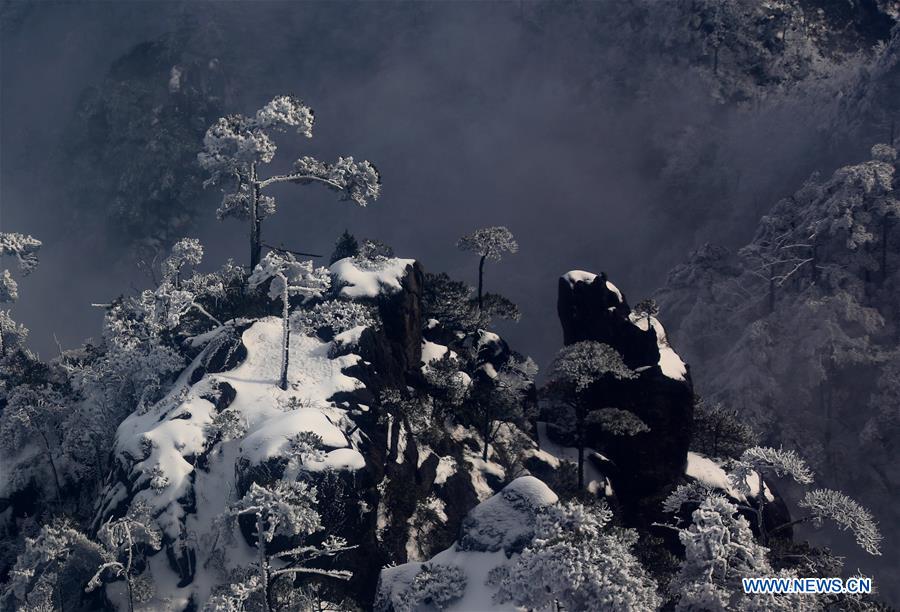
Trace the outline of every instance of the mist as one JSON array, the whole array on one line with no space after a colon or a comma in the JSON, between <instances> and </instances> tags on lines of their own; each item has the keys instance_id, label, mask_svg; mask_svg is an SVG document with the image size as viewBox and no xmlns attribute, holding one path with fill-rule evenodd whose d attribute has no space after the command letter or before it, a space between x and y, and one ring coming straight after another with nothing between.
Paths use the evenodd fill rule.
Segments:
<instances>
[{"instance_id":1,"label":"mist","mask_svg":"<svg viewBox=\"0 0 900 612\"><path fill-rule=\"evenodd\" d=\"M279 212L263 226L264 241L327 256L342 230L389 243L399 256L418 258L426 269L474 283L477 260L454 247L459 236L481 226L505 224L516 234L521 252L486 269L486 289L505 294L521 306L522 320L501 329L512 345L544 365L562 342L555 311L556 277L572 268L606 272L632 302L650 294L691 249L707 241L735 245L748 238L758 216L817 167L826 170L858 153L849 147L836 151L823 148L824 136L808 124L808 107L800 103L756 110L720 103L694 69L627 44L629 30L616 22L613 4L551 6L518 3L402 4L99 2L25 4L13 2L3 8L0 191L3 230L29 232L44 241L40 271L23 280L15 315L32 330L30 346L44 356L98 334L103 310L90 307L148 283L135 269L127 244L140 239L89 216L80 225L65 214L79 204L62 186L73 179L61 142L67 127L78 121L77 105L86 88L102 84L114 62L136 45L178 30L213 43L233 88L227 111L250 113L279 92L300 95L317 113L313 140L281 139L275 167L305 152L328 159L347 154L374 161L383 177L383 197L368 209L357 208L316 187L284 187L278 192ZM723 136L712 163L722 165L721 174L698 175L690 188L692 207L685 211L666 176L666 149L687 131L713 128ZM207 247L205 266L212 269L228 257L246 263L246 229L240 222L215 220L216 192L210 191L191 232ZM102 240L103 231L120 239Z\"/></svg>"}]
</instances>

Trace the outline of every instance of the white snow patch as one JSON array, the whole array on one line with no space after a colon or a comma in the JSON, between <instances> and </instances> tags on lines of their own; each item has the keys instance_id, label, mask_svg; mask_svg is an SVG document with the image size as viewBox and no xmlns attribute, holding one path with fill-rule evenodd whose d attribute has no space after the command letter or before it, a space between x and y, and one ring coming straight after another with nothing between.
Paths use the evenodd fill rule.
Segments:
<instances>
[{"instance_id":1,"label":"white snow patch","mask_svg":"<svg viewBox=\"0 0 900 612\"><path fill-rule=\"evenodd\" d=\"M708 486L721 490L731 497L739 501L747 502L746 496L733 487L724 469L716 462L698 453L688 451L687 463L685 474ZM747 484L753 497L758 496L760 485L758 474L754 473L747 477ZM774 501L774 497L767 485L765 491L767 501Z\"/></svg>"},{"instance_id":2,"label":"white snow patch","mask_svg":"<svg viewBox=\"0 0 900 612\"><path fill-rule=\"evenodd\" d=\"M351 448L340 448L327 453L324 461L320 462L312 462L306 467L312 471L319 471L328 469L335 470L357 471L365 468L365 460L361 453L355 449Z\"/></svg>"},{"instance_id":3,"label":"white snow patch","mask_svg":"<svg viewBox=\"0 0 900 612\"><path fill-rule=\"evenodd\" d=\"M574 286L575 282L583 282L589 284L593 282L596 279L597 275L590 272L579 270L571 270L562 276L570 286Z\"/></svg>"},{"instance_id":4,"label":"white snow patch","mask_svg":"<svg viewBox=\"0 0 900 612\"><path fill-rule=\"evenodd\" d=\"M354 258L348 257L337 261L330 266L330 271L336 278L338 285L344 285L339 292L341 296L352 298L368 297L373 298L381 294L392 294L401 289L401 279L405 276L407 267L411 266L415 263L414 259L389 258L372 269L360 268Z\"/></svg>"},{"instance_id":5,"label":"white snow patch","mask_svg":"<svg viewBox=\"0 0 900 612\"><path fill-rule=\"evenodd\" d=\"M367 327L362 325L350 329L335 335L332 341L335 346L354 346L358 345L362 334Z\"/></svg>"},{"instance_id":6,"label":"white snow patch","mask_svg":"<svg viewBox=\"0 0 900 612\"><path fill-rule=\"evenodd\" d=\"M323 437L327 453L324 461L303 466L307 469L359 470L364 466L363 456L355 449L359 436L349 441L343 431L353 426L347 412L327 399L339 391L351 391L363 387L362 382L341 372L360 358L353 354L331 359L327 356L330 344L301 334L291 334L287 391L278 388L281 360L281 320L274 316L254 322L241 336L248 353L243 363L229 372L207 374L192 387L187 381L206 353L200 354L178 379L167 396L147 412L131 414L118 428L115 451L124 466L132 466L132 475L147 481L155 467L160 471L159 486L137 492L132 502L147 501L162 528L175 547L190 546L197 552L195 580L180 589L163 553L151 557L151 566L157 585L165 585L168 602L205 601L213 587L221 581L209 559L217 533L215 517L237 498L234 466L241 456L257 462L276 455L291 434L311 430ZM211 393L217 383L228 383L236 393L228 409L237 413L248 427L245 438L225 441L210 447L205 430L216 412L212 403L201 396ZM255 552L241 537L235 537L226 554L226 571L252 562ZM104 507L108 509L120 500L123 493L116 487L106 492ZM193 487L194 512L187 515L180 501ZM207 452L207 469L194 470L194 458ZM148 609L181 609L155 599ZM290 399L295 399L300 408L285 411Z\"/></svg>"},{"instance_id":7,"label":"white snow patch","mask_svg":"<svg viewBox=\"0 0 900 612\"><path fill-rule=\"evenodd\" d=\"M500 336L496 333L483 330L479 330L478 335L478 339L476 345L477 348L480 348L486 345L491 344L500 344L501 340Z\"/></svg>"},{"instance_id":8,"label":"white snow patch","mask_svg":"<svg viewBox=\"0 0 900 612\"><path fill-rule=\"evenodd\" d=\"M445 483L449 477L456 473L457 469L457 465L455 459L451 456L440 457L436 470L436 474L434 482L435 485L440 485Z\"/></svg>"},{"instance_id":9,"label":"white snow patch","mask_svg":"<svg viewBox=\"0 0 900 612\"><path fill-rule=\"evenodd\" d=\"M422 343L422 361L426 366L430 363L441 359L449 352L449 356L454 359L457 358L457 354L453 351L447 348L449 347L425 340Z\"/></svg>"},{"instance_id":10,"label":"white snow patch","mask_svg":"<svg viewBox=\"0 0 900 612\"><path fill-rule=\"evenodd\" d=\"M538 442L540 449L558 461L568 461L574 463L577 467L578 457L578 449L574 447L564 447L551 440L547 433L547 423L540 420L537 424ZM592 454L604 460L609 460L598 452L590 448L585 448L584 474L585 488L590 492L595 493L600 490L612 494L611 482L599 471L589 459Z\"/></svg>"},{"instance_id":11,"label":"white snow patch","mask_svg":"<svg viewBox=\"0 0 900 612\"><path fill-rule=\"evenodd\" d=\"M624 301L622 294L618 288L612 283L606 280L606 288L615 294L620 304Z\"/></svg>"},{"instance_id":12,"label":"white snow patch","mask_svg":"<svg viewBox=\"0 0 900 612\"><path fill-rule=\"evenodd\" d=\"M683 361L670 345L668 341L666 332L660 321L655 317L649 316L649 324L655 330L660 358L658 363L664 375L675 380L685 380L687 369ZM649 330L648 321L648 317L639 315L632 312L629 316L630 321L639 328L645 331Z\"/></svg>"},{"instance_id":13,"label":"white snow patch","mask_svg":"<svg viewBox=\"0 0 900 612\"><path fill-rule=\"evenodd\" d=\"M492 379L496 378L498 374L493 364L489 363L482 364L479 369L485 372L488 377Z\"/></svg>"},{"instance_id":14,"label":"white snow patch","mask_svg":"<svg viewBox=\"0 0 900 612\"><path fill-rule=\"evenodd\" d=\"M258 429L246 437L241 447L241 455L252 463L259 463L273 457L281 455L287 443L288 438L300 432L312 432L322 437L323 446L333 448L342 448L348 445L346 437L321 410L314 409L300 409L287 412L269 419Z\"/></svg>"}]
</instances>

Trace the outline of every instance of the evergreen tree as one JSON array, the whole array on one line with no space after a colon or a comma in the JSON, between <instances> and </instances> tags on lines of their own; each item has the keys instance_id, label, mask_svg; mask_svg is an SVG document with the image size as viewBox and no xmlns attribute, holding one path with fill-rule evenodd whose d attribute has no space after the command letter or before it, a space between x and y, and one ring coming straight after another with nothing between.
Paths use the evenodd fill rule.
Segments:
<instances>
[{"instance_id":1,"label":"evergreen tree","mask_svg":"<svg viewBox=\"0 0 900 612\"><path fill-rule=\"evenodd\" d=\"M656 584L631 551L636 539L635 532L615 530L608 526L613 515L603 503L593 507L571 502L564 505L555 505L538 514L534 539L507 571L492 577L499 585L495 599L532 609L541 609L559 603L567 610L625 610L632 611L657 609L661 603Z\"/></svg>"},{"instance_id":2,"label":"evergreen tree","mask_svg":"<svg viewBox=\"0 0 900 612\"><path fill-rule=\"evenodd\" d=\"M479 309L483 308L483 278L484 264L486 260L500 261L504 253L517 253L518 245L509 229L503 226L481 228L463 237L458 241L457 246L461 250L474 252L479 258L477 298Z\"/></svg>"},{"instance_id":3,"label":"evergreen tree","mask_svg":"<svg viewBox=\"0 0 900 612\"><path fill-rule=\"evenodd\" d=\"M28 275L35 269L38 263L38 252L42 243L30 236L17 233L0 233L0 259L4 256L10 256L15 258L19 268L23 275ZM17 347L23 342L27 334L27 329L14 322L7 311L0 311L0 358L5 357L8 351ZM9 270L5 269L0 274L0 305L18 300L18 287Z\"/></svg>"},{"instance_id":4,"label":"evergreen tree","mask_svg":"<svg viewBox=\"0 0 900 612\"><path fill-rule=\"evenodd\" d=\"M316 489L303 482L290 482L279 480L270 485L262 486L253 482L245 495L228 509L227 514L232 517L251 516L255 518L256 546L257 550L256 577L248 580L243 587L218 594L225 601L237 599L246 600L252 592L257 591L261 594L261 608L267 612L271 609L272 587L276 578L292 579L302 574L323 576L347 581L351 576L350 572L342 570L326 570L306 565L313 560L336 555L353 548L340 538L330 537L320 546L304 544L305 539L322 529L320 514L316 511L317 495ZM301 540L301 545L281 551L268 549L277 535ZM212 609L230 609L220 607Z\"/></svg>"},{"instance_id":5,"label":"evergreen tree","mask_svg":"<svg viewBox=\"0 0 900 612\"><path fill-rule=\"evenodd\" d=\"M329 265L341 259L348 257L355 257L359 252L359 246L355 237L345 229L343 233L338 239L329 260Z\"/></svg>"},{"instance_id":6,"label":"evergreen tree","mask_svg":"<svg viewBox=\"0 0 900 612\"><path fill-rule=\"evenodd\" d=\"M269 252L254 270L247 283L252 287L270 281L268 296L273 300L281 298L282 304L282 355L279 385L281 389L287 390L289 355L290 323L289 311L291 295L300 295L305 300L321 296L330 286L330 277L326 268L313 268L312 261L298 262L291 253L273 250Z\"/></svg>"},{"instance_id":7,"label":"evergreen tree","mask_svg":"<svg viewBox=\"0 0 900 612\"><path fill-rule=\"evenodd\" d=\"M126 516L108 521L102 525L97 534L102 545L100 551L102 561L86 588L87 592L93 590L104 584L110 576L114 580L121 579L125 581L129 612L133 612L135 601L144 602L153 593L145 588L137 590L138 562L150 551L159 551L162 545L162 535L150 516L146 507L139 504L132 507Z\"/></svg>"},{"instance_id":8,"label":"evergreen tree","mask_svg":"<svg viewBox=\"0 0 900 612\"><path fill-rule=\"evenodd\" d=\"M549 380L545 389L545 395L571 411L571 418L565 418L578 449L578 486L581 491L584 486L584 452L586 440L587 423L592 412L601 408L592 402L590 392L600 383L608 383L615 380L633 379L637 376L622 360L621 355L609 345L592 341L583 341L565 347L559 351L548 373Z\"/></svg>"},{"instance_id":9,"label":"evergreen tree","mask_svg":"<svg viewBox=\"0 0 900 612\"><path fill-rule=\"evenodd\" d=\"M275 199L263 193L266 188L281 183L307 184L318 183L340 193L343 198L363 206L380 195L381 187L379 173L369 161L356 162L352 157L341 157L332 165L307 156L295 160L293 172L266 177L260 176L260 165L271 163L277 150L273 135L290 129L307 138L312 138L313 111L294 96L276 96L252 116L235 114L220 118L208 129L204 138L204 149L198 156L199 164L211 174L207 184L233 181L217 212L218 218L233 217L250 220L250 271L255 270L261 259L261 222L275 212Z\"/></svg>"}]
</instances>

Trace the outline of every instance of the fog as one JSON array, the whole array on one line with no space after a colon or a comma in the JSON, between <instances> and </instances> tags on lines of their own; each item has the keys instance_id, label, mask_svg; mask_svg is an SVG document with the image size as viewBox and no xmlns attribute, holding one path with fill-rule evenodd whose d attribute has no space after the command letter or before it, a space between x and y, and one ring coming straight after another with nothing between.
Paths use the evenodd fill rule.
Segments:
<instances>
[{"instance_id":1,"label":"fog","mask_svg":"<svg viewBox=\"0 0 900 612\"><path fill-rule=\"evenodd\" d=\"M758 111L718 103L693 70L623 43L622 25L614 22L613 3L596 3L578 9L519 3L423 4L125 2L4 4L0 91L0 201L2 230L27 232L44 240L41 268L23 282L14 315L33 330L30 345L46 358L56 351L55 336L66 349L99 332L102 312L89 306L146 284L125 247L134 237L87 214L72 222L71 208L92 206L65 190L74 178L62 142L85 88L102 85L112 63L136 45L178 29L213 40L233 89L229 111L250 113L277 93L300 95L317 113L312 141L283 137L278 159L284 164L301 151L329 159L347 154L375 161L383 177L383 198L361 210L313 186L279 188L279 214L264 225L264 241L326 255L345 227L358 236L381 238L403 257L416 257L427 269L474 282L477 260L455 248L457 237L483 225L505 224L516 234L521 251L486 269L486 289L503 293L521 305L522 321L501 328L514 347L544 365L562 341L555 313L556 277L572 268L606 272L632 302L651 293L690 249L708 240L734 245L749 237L757 216L816 167L851 159L856 151L823 152L821 135L805 124L802 104ZM715 159L730 182L707 186L713 167L698 173L687 210L661 175L667 152L662 146L686 128L703 130L714 125L723 137ZM215 193L210 193L192 233L206 244L208 268L231 256L243 263L248 249L242 223L215 220ZM97 239L104 231L120 240Z\"/></svg>"}]
</instances>

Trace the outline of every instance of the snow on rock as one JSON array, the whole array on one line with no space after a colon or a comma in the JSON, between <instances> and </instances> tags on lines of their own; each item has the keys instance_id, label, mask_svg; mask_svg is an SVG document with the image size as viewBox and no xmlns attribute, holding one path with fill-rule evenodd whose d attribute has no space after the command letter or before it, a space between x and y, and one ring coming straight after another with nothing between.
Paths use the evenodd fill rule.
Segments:
<instances>
[{"instance_id":1,"label":"snow on rock","mask_svg":"<svg viewBox=\"0 0 900 612\"><path fill-rule=\"evenodd\" d=\"M612 283L606 280L606 288L610 291L615 294L619 302L620 303L624 302L623 296L619 289Z\"/></svg>"},{"instance_id":2,"label":"snow on rock","mask_svg":"<svg viewBox=\"0 0 900 612\"><path fill-rule=\"evenodd\" d=\"M368 262L364 265L351 256L337 261L330 266L330 271L334 275L337 286L341 286L340 295L349 298L359 298L363 297L374 298L382 294L392 294L401 289L401 280L405 276L407 268L416 262L412 259L390 258L380 262Z\"/></svg>"},{"instance_id":3,"label":"snow on rock","mask_svg":"<svg viewBox=\"0 0 900 612\"><path fill-rule=\"evenodd\" d=\"M434 483L436 485L440 485L445 483L449 477L456 473L457 469L456 460L451 456L445 456L440 458L436 468L436 473Z\"/></svg>"},{"instance_id":4,"label":"snow on rock","mask_svg":"<svg viewBox=\"0 0 900 612\"><path fill-rule=\"evenodd\" d=\"M498 604L492 599L497 589L486 582L493 569L513 564L521 551L532 541L536 512L559 501L556 494L540 480L531 476L524 476L514 480L499 493L476 506L463 521L460 540L449 548L437 554L427 563L431 566L452 566L464 573L466 585L459 598L443 610L451 612L492 610L501 611L514 611L516 607L510 604ZM402 602L404 595L423 566L422 562L411 562L382 570L375 605L375 610L387 610L392 605Z\"/></svg>"},{"instance_id":5,"label":"snow on rock","mask_svg":"<svg viewBox=\"0 0 900 612\"><path fill-rule=\"evenodd\" d=\"M288 438L300 432L311 432L321 436L323 446L327 448L342 448L348 446L348 441L344 435L322 411L313 408L293 410L269 419L258 429L244 439L240 449L242 456L255 464L280 455L287 443Z\"/></svg>"},{"instance_id":6,"label":"snow on rock","mask_svg":"<svg viewBox=\"0 0 900 612\"><path fill-rule=\"evenodd\" d=\"M582 282L588 284L593 283L597 276L597 274L580 270L572 270L561 276L572 288L577 282ZM612 283L606 280L605 284L607 289L613 293L617 298L619 303L623 303L624 301L623 295L617 287Z\"/></svg>"},{"instance_id":7,"label":"snow on rock","mask_svg":"<svg viewBox=\"0 0 900 612\"><path fill-rule=\"evenodd\" d=\"M446 346L425 340L422 341L422 355L421 359L424 365L423 368L432 362L439 360L445 356L449 352L449 356L454 359L457 358L457 354Z\"/></svg>"},{"instance_id":8,"label":"snow on rock","mask_svg":"<svg viewBox=\"0 0 900 612\"><path fill-rule=\"evenodd\" d=\"M558 444L549 438L547 431L547 422L539 421L537 425L538 442L542 453L549 456L554 460L556 465L563 461L567 461L577 465L578 457L578 449L574 447L565 447ZM585 448L584 476L586 489L590 492L595 494L602 491L605 496L613 495L612 486L608 478L598 470L592 461L588 460L593 454L603 461L608 459L591 448Z\"/></svg>"},{"instance_id":9,"label":"snow on rock","mask_svg":"<svg viewBox=\"0 0 900 612\"><path fill-rule=\"evenodd\" d=\"M629 318L632 323L642 330L647 331L651 325L656 333L657 340L657 344L660 356L658 364L662 370L663 374L670 378L681 381L685 380L687 369L685 363L669 344L666 332L660 321L656 317L650 316L648 326L648 317L639 315L634 313L630 313Z\"/></svg>"},{"instance_id":10,"label":"snow on rock","mask_svg":"<svg viewBox=\"0 0 900 612\"><path fill-rule=\"evenodd\" d=\"M537 509L556 503L558 499L555 493L540 480L532 476L524 476L513 481L499 493L492 496L474 508L463 521L461 528L461 536L457 546L461 549L492 552L502 550L509 554L520 552L533 537L534 517Z\"/></svg>"},{"instance_id":11,"label":"snow on rock","mask_svg":"<svg viewBox=\"0 0 900 612\"><path fill-rule=\"evenodd\" d=\"M333 338L332 342L335 349L340 349L344 347L353 347L358 346L363 332L367 329L367 326L361 325L339 333Z\"/></svg>"},{"instance_id":12,"label":"snow on rock","mask_svg":"<svg viewBox=\"0 0 900 612\"><path fill-rule=\"evenodd\" d=\"M189 585L169 591L172 601L185 601L192 596L203 602L218 581L209 562L209 543L215 540L217 516L237 497L236 466L278 457L291 435L308 430L323 438L324 461L307 463L304 468L314 472L327 469L356 471L364 468L364 458L356 447L360 436L347 436L343 428L353 426L347 411L328 400L336 393L361 389L364 383L341 372L360 361L355 353L329 359L330 343L300 334L291 334L287 391L279 388L282 328L280 318L270 317L255 322L241 334L248 354L242 363L230 371L206 374L192 385L189 381L206 354L204 350L178 379L167 396L148 411L130 415L118 428L115 451L118 463L125 472L128 480L111 486L104 499L103 513L112 512L125 496L123 486L131 489L131 504L141 501L148 503L174 550L192 547L196 554L196 575ZM210 427L219 409L236 412L247 431L231 441L211 436ZM239 537L227 554L228 568L248 563L253 552ZM174 573L162 554L153 558L154 577L163 572ZM214 403L222 388L233 390L231 402L217 409ZM347 340L362 330L349 330ZM202 469L197 468L200 456L205 463Z\"/></svg>"},{"instance_id":13,"label":"snow on rock","mask_svg":"<svg viewBox=\"0 0 900 612\"><path fill-rule=\"evenodd\" d=\"M716 462L699 453L688 452L685 474L708 486L722 491L734 499L743 502L747 501L746 496L734 488L725 470ZM747 477L747 484L753 497L758 496L760 488L759 476L754 473ZM767 501L774 501L774 496L767 485L765 491Z\"/></svg>"},{"instance_id":14,"label":"snow on rock","mask_svg":"<svg viewBox=\"0 0 900 612\"><path fill-rule=\"evenodd\" d=\"M580 270L572 270L563 275L562 278L567 281L570 287L573 286L577 282L591 283L596 279L597 275L593 273Z\"/></svg>"}]
</instances>

